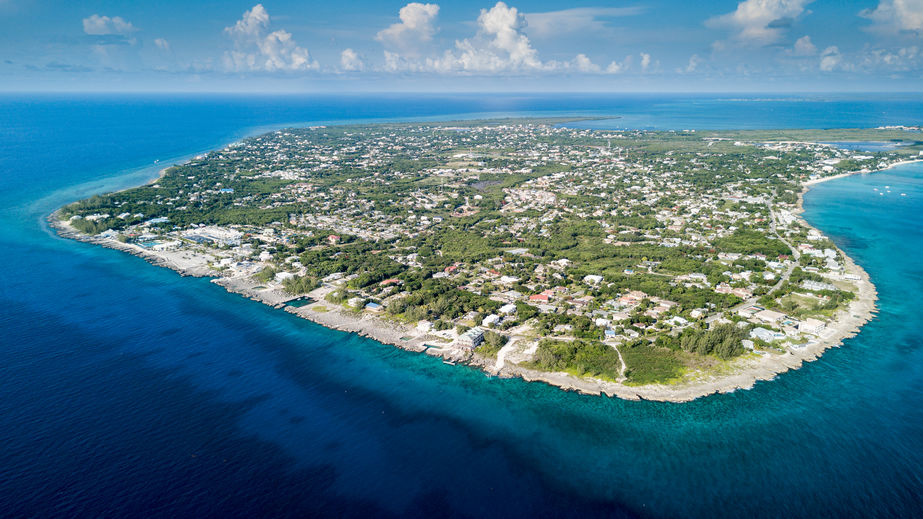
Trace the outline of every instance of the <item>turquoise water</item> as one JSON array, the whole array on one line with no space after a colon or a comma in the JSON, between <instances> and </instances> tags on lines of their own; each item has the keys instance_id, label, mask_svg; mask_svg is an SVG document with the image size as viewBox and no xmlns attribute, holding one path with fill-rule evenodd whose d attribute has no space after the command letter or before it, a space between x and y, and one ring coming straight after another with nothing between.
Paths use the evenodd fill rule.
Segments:
<instances>
[{"instance_id":1,"label":"turquoise water","mask_svg":"<svg viewBox=\"0 0 923 519\"><path fill-rule=\"evenodd\" d=\"M844 150L853 150L873 152L884 151L891 151L897 149L900 145L896 143L878 141L880 142L823 142L823 144L831 145Z\"/></svg>"},{"instance_id":2,"label":"turquoise water","mask_svg":"<svg viewBox=\"0 0 923 519\"><path fill-rule=\"evenodd\" d=\"M123 98L7 99L0 101L0 365L0 504L5 516L178 516L252 517L261 515L408 516L814 516L911 517L921 512L922 358L917 297L923 290L923 168L920 164L819 184L806 196L806 218L828 234L867 270L879 289L881 313L858 336L816 362L750 389L682 404L635 402L582 396L516 380L487 379L482 373L324 328L225 292L206 280L185 278L117 252L57 238L43 224L44 216L62 203L95 192L140 183L171 158L191 155L261 128L298 121L381 118L400 119L458 114L591 112L601 105L608 116L625 113L658 127L721 127L747 126L759 114L765 127L793 127L800 110L822 127L919 123L920 100L729 101L680 98L518 98L484 101L477 97L389 98ZM832 102L840 109L823 119Z\"/></svg>"}]
</instances>

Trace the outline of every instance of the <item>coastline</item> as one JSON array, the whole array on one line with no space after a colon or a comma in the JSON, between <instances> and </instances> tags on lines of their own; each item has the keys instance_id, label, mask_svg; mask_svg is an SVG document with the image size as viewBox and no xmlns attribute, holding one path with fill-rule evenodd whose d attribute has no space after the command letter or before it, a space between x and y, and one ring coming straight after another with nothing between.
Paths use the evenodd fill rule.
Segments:
<instances>
[{"instance_id":1,"label":"coastline","mask_svg":"<svg viewBox=\"0 0 923 519\"><path fill-rule=\"evenodd\" d=\"M908 164L923 162L923 159L909 159L896 162L889 165L884 168L874 170L866 172L855 172L843 173L836 175L809 180L802 183L803 190L802 191L798 201L798 205L799 213L804 210L801 207L803 194L806 193L811 186L832 180L858 175L872 174Z\"/></svg>"},{"instance_id":2,"label":"coastline","mask_svg":"<svg viewBox=\"0 0 923 519\"><path fill-rule=\"evenodd\" d=\"M418 331L413 327L365 313L330 308L323 301L322 295L329 287L317 289L308 295L318 302L300 307L286 306L286 302L297 298L276 289L262 287L250 279L221 277L203 261L197 261L187 253L155 251L105 238L83 234L58 218L58 210L48 216L48 223L60 236L119 250L142 258L155 265L172 269L184 276L211 277L213 282L226 290L287 312L331 329L352 333L407 350L440 357L449 363L463 363L482 370L489 375L505 378L518 377L530 382L543 382L562 389L589 395L604 395L630 400L646 400L681 403L713 394L752 388L760 380L771 380L780 374L817 359L828 349L840 345L844 340L855 336L876 313L877 292L866 271L839 249L844 258L845 272L858 276L858 293L847 309L839 311L836 317L818 338L799 348L791 348L784 353L749 354L728 363L729 373L719 375L711 374L701 378L672 385L657 384L634 386L599 379L583 378L560 372L544 372L505 362L503 356L494 359L448 347L440 347L432 335ZM803 182L795 212L800 222L814 230L803 218L803 199L810 187L822 182L863 173L853 172ZM918 159L897 162L868 174L923 160Z\"/></svg>"}]
</instances>

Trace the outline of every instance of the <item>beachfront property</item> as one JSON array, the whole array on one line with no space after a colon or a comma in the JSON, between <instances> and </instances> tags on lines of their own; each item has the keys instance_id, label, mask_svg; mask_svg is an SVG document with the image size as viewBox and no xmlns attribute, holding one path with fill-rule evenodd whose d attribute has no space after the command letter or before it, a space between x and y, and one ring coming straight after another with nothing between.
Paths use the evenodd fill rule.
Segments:
<instances>
[{"instance_id":1,"label":"beachfront property","mask_svg":"<svg viewBox=\"0 0 923 519\"><path fill-rule=\"evenodd\" d=\"M819 335L826 327L826 323L820 320L812 318L807 318L799 323L798 328L799 331L813 335Z\"/></svg>"},{"instance_id":2,"label":"beachfront property","mask_svg":"<svg viewBox=\"0 0 923 519\"><path fill-rule=\"evenodd\" d=\"M758 327L751 330L749 334L751 338L758 339L768 343L772 343L773 342L784 338L784 334L760 327Z\"/></svg>"},{"instance_id":3,"label":"beachfront property","mask_svg":"<svg viewBox=\"0 0 923 519\"><path fill-rule=\"evenodd\" d=\"M470 349L477 348L484 340L484 331L478 327L474 327L459 335L456 341L456 345L461 348Z\"/></svg>"},{"instance_id":4,"label":"beachfront property","mask_svg":"<svg viewBox=\"0 0 923 519\"><path fill-rule=\"evenodd\" d=\"M195 264L221 278L259 288L261 296L277 301L308 295L331 314L364 310L366 320L413 331L405 336L439 337L465 351L475 350L489 334L492 344L512 343L516 351L510 366L560 355L546 339L587 347L605 340L609 347L591 355L617 355L625 348L641 348L646 355L629 356L631 362L656 361L691 373L711 366L719 338L731 333L738 344L720 351L722 361L741 357L752 329L784 350L823 328L804 317L841 313L863 280L853 272L841 272L845 259L821 234L797 217L797 202L803 181L836 173L842 166L871 166L849 152L801 141L767 142L765 131L750 141L737 131L732 141L696 133L572 129L543 121L471 123L465 131L448 131L438 123L292 129L268 133L198 157L165 173L163 186L112 193L84 206L80 202L62 209L62 219L74 230L162 255L168 264ZM644 365L634 364L627 377L643 372ZM216 207L232 207L233 215L217 214ZM458 337L453 330L475 326ZM577 355L554 366L576 362Z\"/></svg>"}]
</instances>

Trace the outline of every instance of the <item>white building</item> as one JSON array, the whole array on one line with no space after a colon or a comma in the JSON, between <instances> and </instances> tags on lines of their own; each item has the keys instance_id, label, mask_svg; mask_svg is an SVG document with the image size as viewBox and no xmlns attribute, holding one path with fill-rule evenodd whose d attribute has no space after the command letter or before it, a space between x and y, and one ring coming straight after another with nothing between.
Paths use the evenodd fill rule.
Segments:
<instances>
[{"instance_id":1,"label":"white building","mask_svg":"<svg viewBox=\"0 0 923 519\"><path fill-rule=\"evenodd\" d=\"M588 275L583 278L584 283L591 285L597 285L602 282L603 278L601 275Z\"/></svg>"},{"instance_id":2,"label":"white building","mask_svg":"<svg viewBox=\"0 0 923 519\"><path fill-rule=\"evenodd\" d=\"M496 314L491 314L487 316L482 320L482 325L486 327L491 327L496 325L500 321L500 317Z\"/></svg>"},{"instance_id":3,"label":"white building","mask_svg":"<svg viewBox=\"0 0 923 519\"><path fill-rule=\"evenodd\" d=\"M750 337L761 340L765 342L772 342L784 336L765 328L756 328L750 331Z\"/></svg>"},{"instance_id":4,"label":"white building","mask_svg":"<svg viewBox=\"0 0 923 519\"><path fill-rule=\"evenodd\" d=\"M786 316L782 313L770 310L763 310L756 313L754 317L764 322L769 323L776 323L780 321Z\"/></svg>"},{"instance_id":5,"label":"white building","mask_svg":"<svg viewBox=\"0 0 923 519\"><path fill-rule=\"evenodd\" d=\"M798 328L800 332L808 333L814 335L818 335L826 328L826 323L817 319L809 318L804 320L800 323Z\"/></svg>"},{"instance_id":6,"label":"white building","mask_svg":"<svg viewBox=\"0 0 923 519\"><path fill-rule=\"evenodd\" d=\"M509 315L516 313L517 308L515 304L509 303L511 304L506 304L502 306L498 310L500 314Z\"/></svg>"},{"instance_id":7,"label":"white building","mask_svg":"<svg viewBox=\"0 0 923 519\"><path fill-rule=\"evenodd\" d=\"M470 329L458 337L456 341L457 346L468 349L473 349L479 346L484 341L484 333L482 329L478 327L475 327Z\"/></svg>"}]
</instances>

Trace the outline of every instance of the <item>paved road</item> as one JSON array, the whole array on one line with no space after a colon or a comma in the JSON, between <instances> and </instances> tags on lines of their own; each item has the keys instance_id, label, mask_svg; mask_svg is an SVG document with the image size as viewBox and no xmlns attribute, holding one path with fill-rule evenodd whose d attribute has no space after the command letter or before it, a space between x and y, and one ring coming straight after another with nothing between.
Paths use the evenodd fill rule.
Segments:
<instances>
[{"instance_id":1,"label":"paved road","mask_svg":"<svg viewBox=\"0 0 923 519\"><path fill-rule=\"evenodd\" d=\"M767 202L767 208L770 214L770 230L777 238L788 246L791 250L794 261L780 277L778 282L767 292L767 295L774 293L777 290L789 279L800 258L800 253L794 246L777 232L777 219L770 202ZM757 303L761 296L754 296L728 310L732 314L739 310L753 305ZM725 313L722 312L706 318L706 323L710 323L722 317Z\"/></svg>"}]
</instances>

